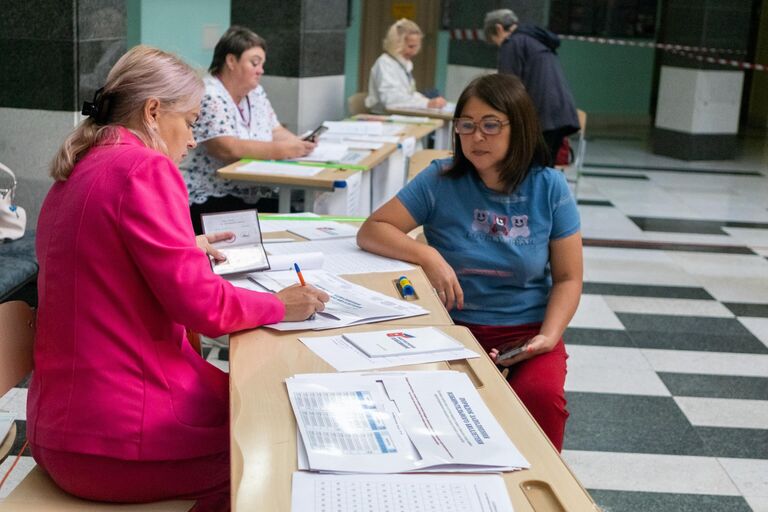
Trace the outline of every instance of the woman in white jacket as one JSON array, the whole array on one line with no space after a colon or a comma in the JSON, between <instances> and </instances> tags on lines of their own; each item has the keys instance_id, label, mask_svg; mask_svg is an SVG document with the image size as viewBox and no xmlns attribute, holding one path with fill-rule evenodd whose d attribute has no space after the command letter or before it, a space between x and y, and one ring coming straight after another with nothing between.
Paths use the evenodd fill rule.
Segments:
<instances>
[{"instance_id":1,"label":"woman in white jacket","mask_svg":"<svg viewBox=\"0 0 768 512\"><path fill-rule=\"evenodd\" d=\"M374 113L385 113L386 109L396 106L412 108L442 108L446 103L445 98L439 97L430 99L417 91L414 79L412 75L413 63L411 59L417 55L420 50L423 33L416 23L410 20L403 18L394 23L389 29L383 43L384 52L376 61L370 73L368 95L365 100L366 107Z\"/></svg>"}]
</instances>

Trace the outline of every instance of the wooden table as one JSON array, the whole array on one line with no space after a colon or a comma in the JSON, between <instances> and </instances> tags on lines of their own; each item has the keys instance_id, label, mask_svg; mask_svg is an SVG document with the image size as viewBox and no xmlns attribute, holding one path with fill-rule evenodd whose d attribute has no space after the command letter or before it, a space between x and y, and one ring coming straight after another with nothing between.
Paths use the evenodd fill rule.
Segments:
<instances>
[{"instance_id":1,"label":"wooden table","mask_svg":"<svg viewBox=\"0 0 768 512\"><path fill-rule=\"evenodd\" d=\"M468 348L482 354L483 349L466 328L453 325L421 269L417 268L405 273L415 286L421 305L431 311L430 315L347 328L321 331L280 332L264 328L233 334L230 339L230 377L232 500L232 511L268 510L289 511L291 506L291 475L297 468L296 425L284 382L286 378L299 373L318 373L335 371L299 341L298 337L330 336L335 334L378 330L398 325L434 325L461 342ZM502 474L516 512L535 511L598 510L591 498L572 473L491 361L485 356L475 359L414 365L399 368L410 370L457 370L467 374L496 418L531 465L531 469ZM345 275L348 280L399 298L393 282L400 272Z\"/></svg>"}]
</instances>

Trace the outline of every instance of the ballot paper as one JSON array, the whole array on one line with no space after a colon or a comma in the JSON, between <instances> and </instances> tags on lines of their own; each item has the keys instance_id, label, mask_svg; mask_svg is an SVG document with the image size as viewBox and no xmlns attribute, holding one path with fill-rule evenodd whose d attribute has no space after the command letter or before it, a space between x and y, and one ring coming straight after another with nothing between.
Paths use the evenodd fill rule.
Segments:
<instances>
[{"instance_id":1,"label":"ballot paper","mask_svg":"<svg viewBox=\"0 0 768 512\"><path fill-rule=\"evenodd\" d=\"M370 332L350 333L342 334L345 340L356 347L368 357L373 358L392 356L405 356L413 354L420 354L454 350L464 347L461 343L434 327L423 327L421 328L404 328Z\"/></svg>"},{"instance_id":2,"label":"ballot paper","mask_svg":"<svg viewBox=\"0 0 768 512\"><path fill-rule=\"evenodd\" d=\"M322 472L357 473L453 472L489 472L512 471L531 466L508 437L482 399L465 373L452 371L299 374L285 380L302 443L298 446L299 468Z\"/></svg>"},{"instance_id":3,"label":"ballot paper","mask_svg":"<svg viewBox=\"0 0 768 512\"><path fill-rule=\"evenodd\" d=\"M349 145L339 143L321 140L316 146L310 154L299 158L291 159L297 161L320 162L338 162L342 160L349 150Z\"/></svg>"},{"instance_id":4,"label":"ballot paper","mask_svg":"<svg viewBox=\"0 0 768 512\"><path fill-rule=\"evenodd\" d=\"M211 244L226 256L226 261L216 261L209 255L213 272L218 275L223 275L268 269L270 265L263 245L257 212L255 209L206 214L201 215L202 226L204 233L231 232L234 236L228 239Z\"/></svg>"},{"instance_id":5,"label":"ballot paper","mask_svg":"<svg viewBox=\"0 0 768 512\"><path fill-rule=\"evenodd\" d=\"M368 356L346 340L344 335L313 337L303 336L298 339L306 346L338 371L359 371L427 363L439 361L448 361L481 357L475 352L466 348L462 345L454 349L435 352L386 356L372 358ZM403 328L399 330L410 333L417 329Z\"/></svg>"},{"instance_id":6,"label":"ballot paper","mask_svg":"<svg viewBox=\"0 0 768 512\"><path fill-rule=\"evenodd\" d=\"M319 240L341 238L356 237L359 227L332 221L323 222L315 221L307 221L290 227L289 226L288 231L309 240Z\"/></svg>"},{"instance_id":7,"label":"ballot paper","mask_svg":"<svg viewBox=\"0 0 768 512\"><path fill-rule=\"evenodd\" d=\"M329 129L322 135L339 134L372 135L385 135L384 123L376 121L326 121L322 124Z\"/></svg>"},{"instance_id":8,"label":"ballot paper","mask_svg":"<svg viewBox=\"0 0 768 512\"><path fill-rule=\"evenodd\" d=\"M514 512L505 483L500 475L337 475L294 472L292 482L291 512L468 512Z\"/></svg>"},{"instance_id":9,"label":"ballot paper","mask_svg":"<svg viewBox=\"0 0 768 512\"><path fill-rule=\"evenodd\" d=\"M336 328L428 314L428 310L414 303L397 299L355 284L322 270L301 271L307 283L328 293L330 299L323 311L317 313L313 318L296 322L281 322L265 326L281 331L304 330L319 330ZM248 275L250 279L269 291L277 291L298 282L295 272L283 272L255 273Z\"/></svg>"}]
</instances>

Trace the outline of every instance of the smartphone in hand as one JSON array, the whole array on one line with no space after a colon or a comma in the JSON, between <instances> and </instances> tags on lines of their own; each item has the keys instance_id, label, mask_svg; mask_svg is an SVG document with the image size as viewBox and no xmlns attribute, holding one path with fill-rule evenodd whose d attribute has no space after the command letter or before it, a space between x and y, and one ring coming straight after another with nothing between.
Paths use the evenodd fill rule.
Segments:
<instances>
[{"instance_id":1,"label":"smartphone in hand","mask_svg":"<svg viewBox=\"0 0 768 512\"><path fill-rule=\"evenodd\" d=\"M527 349L527 344L523 344L523 345L513 348L504 352L499 353L496 359L497 364L502 361L509 359L517 355L526 351Z\"/></svg>"},{"instance_id":2,"label":"smartphone in hand","mask_svg":"<svg viewBox=\"0 0 768 512\"><path fill-rule=\"evenodd\" d=\"M303 138L302 140L314 143L318 141L319 137L328 129L325 125L321 125L314 130L308 135Z\"/></svg>"}]
</instances>

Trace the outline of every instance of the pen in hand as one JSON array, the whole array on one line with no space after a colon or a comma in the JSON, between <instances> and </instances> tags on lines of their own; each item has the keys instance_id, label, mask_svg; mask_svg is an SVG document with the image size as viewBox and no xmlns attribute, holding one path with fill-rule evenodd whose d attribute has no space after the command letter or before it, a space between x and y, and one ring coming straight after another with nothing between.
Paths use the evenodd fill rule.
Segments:
<instances>
[{"instance_id":1,"label":"pen in hand","mask_svg":"<svg viewBox=\"0 0 768 512\"><path fill-rule=\"evenodd\" d=\"M306 286L306 282L304 278L300 268L297 263L294 263L294 268L296 272L300 282L300 284L302 287ZM308 319L309 320L314 320L316 316L317 315L313 313Z\"/></svg>"}]
</instances>

